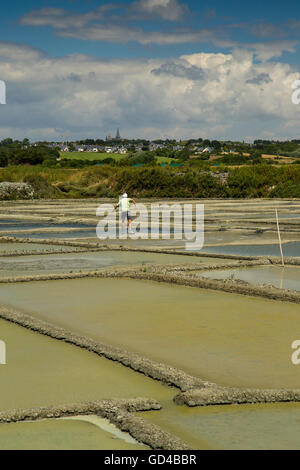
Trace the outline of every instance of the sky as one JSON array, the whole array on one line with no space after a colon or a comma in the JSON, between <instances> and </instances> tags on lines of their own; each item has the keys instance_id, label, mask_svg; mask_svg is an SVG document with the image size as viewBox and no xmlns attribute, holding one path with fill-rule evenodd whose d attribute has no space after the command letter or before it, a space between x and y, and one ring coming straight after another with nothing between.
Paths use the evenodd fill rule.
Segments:
<instances>
[{"instance_id":1,"label":"sky","mask_svg":"<svg viewBox=\"0 0 300 470\"><path fill-rule=\"evenodd\" d=\"M0 79L6 83L6 104L0 104L0 139L8 137L36 140L74 140L86 138L105 138L106 134L115 134L117 127L124 138L204 138L224 140L285 139L300 138L300 105L292 103L293 83L300 78L300 0L249 2L230 0L224 1L138 0L115 1L77 0L12 0L0 3Z\"/></svg>"}]
</instances>

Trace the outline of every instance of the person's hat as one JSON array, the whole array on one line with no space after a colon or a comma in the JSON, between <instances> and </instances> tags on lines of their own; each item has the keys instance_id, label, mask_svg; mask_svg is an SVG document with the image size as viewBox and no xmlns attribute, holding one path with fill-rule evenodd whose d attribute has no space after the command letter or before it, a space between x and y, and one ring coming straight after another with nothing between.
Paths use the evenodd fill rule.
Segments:
<instances>
[{"instance_id":1,"label":"person's hat","mask_svg":"<svg viewBox=\"0 0 300 470\"><path fill-rule=\"evenodd\" d=\"M125 193L122 195L123 198L127 198L128 197L127 193Z\"/></svg>"}]
</instances>

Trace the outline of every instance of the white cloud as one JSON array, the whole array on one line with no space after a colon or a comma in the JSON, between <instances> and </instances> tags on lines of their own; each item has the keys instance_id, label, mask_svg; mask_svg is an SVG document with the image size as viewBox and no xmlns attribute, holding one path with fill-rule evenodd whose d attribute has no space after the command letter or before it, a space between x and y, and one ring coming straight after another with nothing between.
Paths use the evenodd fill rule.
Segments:
<instances>
[{"instance_id":1,"label":"white cloud","mask_svg":"<svg viewBox=\"0 0 300 470\"><path fill-rule=\"evenodd\" d=\"M295 52L296 45L299 43L295 40L278 40L276 41L272 41L260 43L256 43L248 44L248 48L255 51L258 60L266 61L272 58L279 57L281 56L283 52L288 52L292 53ZM246 46L241 44L241 48Z\"/></svg>"},{"instance_id":2,"label":"white cloud","mask_svg":"<svg viewBox=\"0 0 300 470\"><path fill-rule=\"evenodd\" d=\"M83 27L91 21L100 20L104 19L104 14L107 9L100 7L88 13L82 14L58 8L48 7L50 8L42 8L38 10L31 10L20 19L20 23L24 25L35 26L51 26L56 29L79 28Z\"/></svg>"},{"instance_id":3,"label":"white cloud","mask_svg":"<svg viewBox=\"0 0 300 470\"><path fill-rule=\"evenodd\" d=\"M71 37L84 40L103 41L114 43L126 43L134 41L144 45L154 44L161 45L202 42L212 42L224 39L218 30L204 28L199 30L194 30L190 28L170 31L159 30L147 31L139 26L139 19L150 19L154 16L165 21L180 21L188 10L186 6L175 0L138 0L117 14L112 16L111 11L115 6L108 4L102 6L92 11L82 14L58 8L45 8L30 11L20 19L20 24L37 27L46 26L52 27L57 35L63 37Z\"/></svg>"},{"instance_id":4,"label":"white cloud","mask_svg":"<svg viewBox=\"0 0 300 470\"><path fill-rule=\"evenodd\" d=\"M43 51L39 50L40 49L33 48L25 44L19 45L21 44L5 41L0 41L0 61L9 62L14 61L19 62L23 62L37 60L45 55Z\"/></svg>"},{"instance_id":5,"label":"white cloud","mask_svg":"<svg viewBox=\"0 0 300 470\"><path fill-rule=\"evenodd\" d=\"M153 15L160 17L165 20L172 21L176 21L181 20L188 10L188 7L177 0L139 0L134 2L132 7L138 11L148 14Z\"/></svg>"},{"instance_id":6,"label":"white cloud","mask_svg":"<svg viewBox=\"0 0 300 470\"><path fill-rule=\"evenodd\" d=\"M283 135L298 136L299 128L300 107L291 103L291 84L300 77L289 65L278 61L256 63L253 52L239 49L230 54L199 53L166 60L161 59L141 60L102 60L84 55L74 55L58 58L50 57L37 50L27 46L0 42L1 79L7 82L7 105L0 106L0 136L5 136L58 139L62 133L69 133L73 138L102 137L120 127L124 136L133 137L142 136L151 138L168 136L183 137L242 138L250 135L258 137L270 132L279 138Z\"/></svg>"},{"instance_id":7,"label":"white cloud","mask_svg":"<svg viewBox=\"0 0 300 470\"><path fill-rule=\"evenodd\" d=\"M258 37L263 38L268 38L272 37L276 38L285 36L288 34L287 33L282 27L272 23L266 23L262 20L258 23L253 25L250 29L253 34Z\"/></svg>"},{"instance_id":8,"label":"white cloud","mask_svg":"<svg viewBox=\"0 0 300 470\"><path fill-rule=\"evenodd\" d=\"M92 25L87 28L78 29L76 30L72 29L60 31L57 31L57 35L64 37L69 37L78 38L86 40L99 41L105 41L113 43L122 43L137 42L143 45L148 45L152 44L159 45L164 45L188 43L203 42L213 42L216 34L212 31L204 29L199 31L179 31L169 32L151 31L147 32L140 28L136 28L119 25L100 25Z\"/></svg>"}]
</instances>

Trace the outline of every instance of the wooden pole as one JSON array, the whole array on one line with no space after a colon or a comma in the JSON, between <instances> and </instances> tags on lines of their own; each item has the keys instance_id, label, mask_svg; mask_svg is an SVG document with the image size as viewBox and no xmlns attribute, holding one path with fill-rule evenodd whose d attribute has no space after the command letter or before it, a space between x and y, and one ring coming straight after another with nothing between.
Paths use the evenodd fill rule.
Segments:
<instances>
[{"instance_id":1,"label":"wooden pole","mask_svg":"<svg viewBox=\"0 0 300 470\"><path fill-rule=\"evenodd\" d=\"M277 208L275 209L276 217L277 228L279 243L281 256L282 264L283 268L285 266L284 263L284 259L283 255L282 244L279 225L278 213Z\"/></svg>"}]
</instances>

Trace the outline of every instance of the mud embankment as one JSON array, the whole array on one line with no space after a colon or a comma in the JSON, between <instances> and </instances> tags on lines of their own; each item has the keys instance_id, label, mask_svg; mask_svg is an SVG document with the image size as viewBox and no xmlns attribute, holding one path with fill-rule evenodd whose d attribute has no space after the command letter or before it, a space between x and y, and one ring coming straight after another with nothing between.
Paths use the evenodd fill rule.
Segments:
<instances>
[{"instance_id":1,"label":"mud embankment","mask_svg":"<svg viewBox=\"0 0 300 470\"><path fill-rule=\"evenodd\" d=\"M178 387L182 391L174 399L175 403L180 405L195 406L226 404L261 403L288 402L300 402L300 389L287 390L281 389L274 390L266 389L240 389L220 386L216 384L202 380L197 377L192 376L179 369L175 368L163 363L158 363L152 360L128 351L98 342L90 338L84 336L80 336L64 329L26 315L5 309L0 309L0 318L4 319L44 335L66 342L95 353L108 359L116 361L129 368L168 385ZM73 412L78 414L78 408ZM83 414L88 410L84 409ZM0 414L0 423L1 419L2 414Z\"/></svg>"},{"instance_id":2,"label":"mud embankment","mask_svg":"<svg viewBox=\"0 0 300 470\"><path fill-rule=\"evenodd\" d=\"M85 248L90 250L101 251L133 252L148 253L165 254L183 256L187 257L188 256L196 258L211 258L228 260L256 262L259 264L266 262L277 265L282 263L281 257L271 256L260 256L227 254L200 252L193 252L182 250L176 248L148 247L135 247L123 245L110 245L105 243L92 241L51 239L18 238L14 237L1 237L0 242L11 242L55 245L67 247L72 247ZM285 264L289 265L300 265L300 257L284 257Z\"/></svg>"},{"instance_id":3,"label":"mud embankment","mask_svg":"<svg viewBox=\"0 0 300 470\"><path fill-rule=\"evenodd\" d=\"M174 397L174 402L179 405L186 405L190 407L199 406L235 404L273 403L280 402L300 402L300 390L296 389L295 390L261 389L246 389L226 388L220 387L218 388L211 388L195 389L179 394Z\"/></svg>"},{"instance_id":4,"label":"mud embankment","mask_svg":"<svg viewBox=\"0 0 300 470\"><path fill-rule=\"evenodd\" d=\"M4 319L44 335L66 342L95 353L108 359L116 361L133 370L142 373L146 376L159 381L168 385L174 386L184 391L194 388L199 388L204 387L207 383L198 378L192 376L179 369L175 368L163 363L159 363L147 358L125 350L98 342L85 336L81 336L51 324L24 314L3 308L0 308L0 318Z\"/></svg>"},{"instance_id":5,"label":"mud embankment","mask_svg":"<svg viewBox=\"0 0 300 470\"><path fill-rule=\"evenodd\" d=\"M201 265L197 267L191 265L184 267L181 265L147 265L141 268L140 266L103 268L90 271L80 272L49 274L21 276L0 278L0 283L9 283L39 281L43 281L92 278L125 278L161 282L199 288L264 298L295 303L300 303L300 291L295 291L282 289L269 285L255 285L241 280L225 279L211 279L194 275L192 271L222 269L238 267L245 267L265 265L266 263L253 262L250 264L241 263L237 264L227 263L223 265Z\"/></svg>"},{"instance_id":6,"label":"mud embankment","mask_svg":"<svg viewBox=\"0 0 300 470\"><path fill-rule=\"evenodd\" d=\"M174 284L205 289L216 290L225 292L258 297L282 301L286 301L296 303L300 303L300 292L280 289L272 286L260 285L256 286L243 281L227 279L226 280L222 280L194 277L186 275L179 266L177 272L172 271L163 273L155 272L155 270L149 270L149 272L132 272L122 273L122 277L126 277L145 280L161 282L166 282Z\"/></svg>"},{"instance_id":7,"label":"mud embankment","mask_svg":"<svg viewBox=\"0 0 300 470\"><path fill-rule=\"evenodd\" d=\"M141 398L133 399L107 399L94 402L74 404L52 407L45 407L20 410L5 411L0 413L0 423L10 423L24 421L35 421L43 419L52 419L65 417L91 414L100 416L107 419L122 431L127 432L137 441L147 445L153 449L176 450L188 450L191 448L178 438L163 430L160 427L134 415L133 413L141 411L159 410L161 407L159 403L154 400Z\"/></svg>"}]
</instances>

